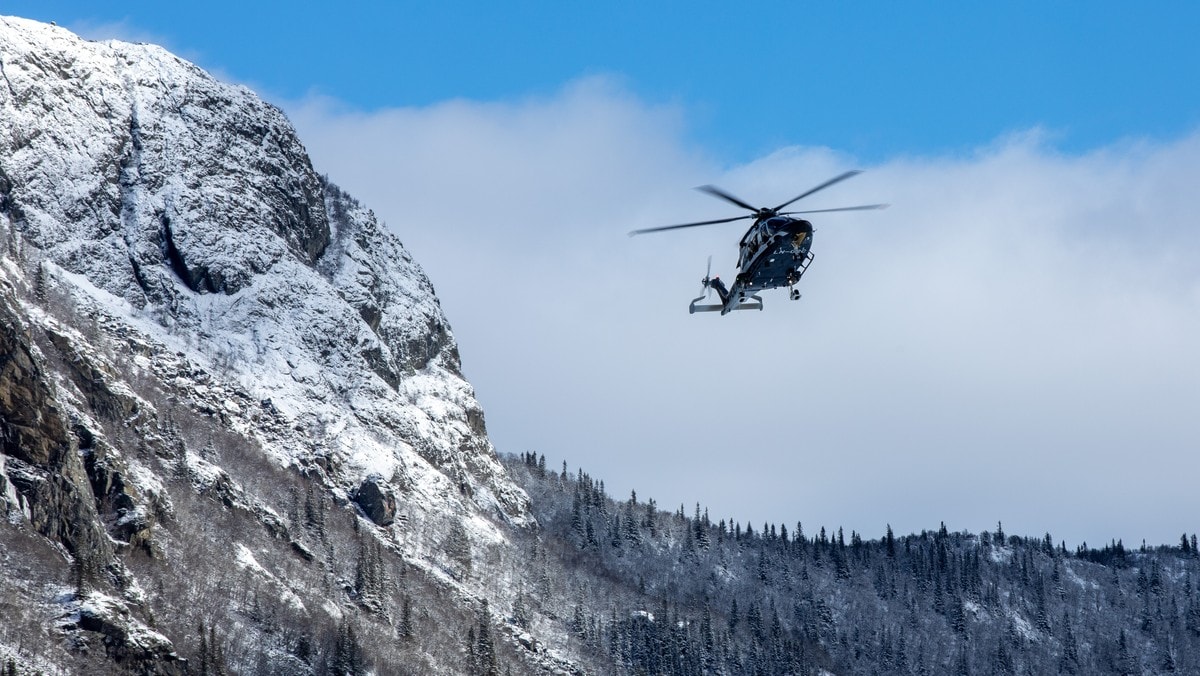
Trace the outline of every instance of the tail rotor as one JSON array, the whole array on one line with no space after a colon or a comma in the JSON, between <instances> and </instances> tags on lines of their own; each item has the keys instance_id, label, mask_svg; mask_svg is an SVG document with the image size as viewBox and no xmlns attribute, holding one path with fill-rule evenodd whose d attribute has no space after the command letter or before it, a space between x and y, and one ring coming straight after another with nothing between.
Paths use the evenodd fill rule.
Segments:
<instances>
[{"instance_id":1,"label":"tail rotor","mask_svg":"<svg viewBox=\"0 0 1200 676\"><path fill-rule=\"evenodd\" d=\"M701 305L696 304L706 301L710 298L714 286L718 287L718 291L724 297L723 286L718 277L713 277L711 273L711 265L712 257L711 254L708 258L705 277L701 280L704 294L692 300L689 306L689 313L719 311L723 308L723 304ZM722 303L725 301L722 296Z\"/></svg>"}]
</instances>

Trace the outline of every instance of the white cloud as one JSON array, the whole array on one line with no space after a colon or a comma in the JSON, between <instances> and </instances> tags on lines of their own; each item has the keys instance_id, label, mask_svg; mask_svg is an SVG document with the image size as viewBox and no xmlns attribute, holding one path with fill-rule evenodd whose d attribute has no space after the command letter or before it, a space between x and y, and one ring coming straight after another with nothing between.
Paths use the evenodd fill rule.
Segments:
<instances>
[{"instance_id":1,"label":"white cloud","mask_svg":"<svg viewBox=\"0 0 1200 676\"><path fill-rule=\"evenodd\" d=\"M666 507L701 501L715 518L843 526L877 538L888 522L901 533L938 526L979 531L1003 519L1007 531L1097 543L1113 538L1167 542L1196 529L1195 455L1200 438L1200 245L1189 198L1200 172L1200 135L1165 143L1129 141L1083 155L1058 154L1038 131L999 140L969 156L894 158L803 202L809 208L890 201L889 211L814 215L816 262L802 283L803 301L791 303L782 291L767 294L765 312L689 316L686 311L711 253L715 272L731 275L740 223L628 239L631 228L737 215L736 209L687 188L712 182L753 203L776 204L854 165L854 159L824 148L786 148L749 164L725 169L686 142L686 110L640 102L611 80L588 78L552 97L505 103L448 102L427 108L358 113L315 99L286 106L319 169L377 211L427 269L456 330L467 374L478 390L494 440L502 451L534 450L585 468L621 497L632 487Z\"/></svg>"}]
</instances>

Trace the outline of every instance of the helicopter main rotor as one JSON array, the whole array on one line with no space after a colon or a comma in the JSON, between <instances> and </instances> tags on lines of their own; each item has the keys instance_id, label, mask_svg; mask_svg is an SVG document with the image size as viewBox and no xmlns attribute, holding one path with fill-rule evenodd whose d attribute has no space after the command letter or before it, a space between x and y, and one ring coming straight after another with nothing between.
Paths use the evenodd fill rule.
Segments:
<instances>
[{"instance_id":1,"label":"helicopter main rotor","mask_svg":"<svg viewBox=\"0 0 1200 676\"><path fill-rule=\"evenodd\" d=\"M696 188L701 191L729 202L754 213L735 217L633 230L628 234L632 236L655 232L725 223L747 219L761 220L775 216L814 213L823 213L841 211L870 210L886 208L888 204L876 204L824 209L781 212L780 210L801 199L860 173L860 170L851 170L837 176L773 208L755 208L742 200L712 185L706 185Z\"/></svg>"}]
</instances>

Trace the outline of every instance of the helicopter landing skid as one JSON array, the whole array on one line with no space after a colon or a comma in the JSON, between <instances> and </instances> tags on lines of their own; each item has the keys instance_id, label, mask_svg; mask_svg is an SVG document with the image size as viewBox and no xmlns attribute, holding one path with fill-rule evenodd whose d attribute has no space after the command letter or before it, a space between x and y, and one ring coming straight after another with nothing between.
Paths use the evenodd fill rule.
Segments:
<instances>
[{"instance_id":1,"label":"helicopter landing skid","mask_svg":"<svg viewBox=\"0 0 1200 676\"><path fill-rule=\"evenodd\" d=\"M721 312L725 307L719 304L697 305L698 302L704 300L707 296L702 296L692 300L689 306L689 314L693 314L697 312ZM762 310L764 306L762 298L757 295L753 295L749 297L758 302L751 302L743 301L730 309L732 310Z\"/></svg>"}]
</instances>

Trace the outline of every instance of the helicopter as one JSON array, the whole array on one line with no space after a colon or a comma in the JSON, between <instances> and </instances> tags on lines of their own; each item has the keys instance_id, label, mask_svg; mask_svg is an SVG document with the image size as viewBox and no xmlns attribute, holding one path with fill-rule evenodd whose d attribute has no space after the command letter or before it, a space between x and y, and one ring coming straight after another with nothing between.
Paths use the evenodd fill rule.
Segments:
<instances>
[{"instance_id":1,"label":"helicopter","mask_svg":"<svg viewBox=\"0 0 1200 676\"><path fill-rule=\"evenodd\" d=\"M748 215L705 221L633 230L629 236L724 223L753 218L754 222L742 237L734 282L729 288L717 277L711 276L711 255L705 277L701 281L704 294L692 300L688 313L719 311L723 315L735 310L763 310L763 300L756 292L787 286L791 300L798 300L801 296L795 286L814 259L811 248L814 229L810 221L792 217L799 214L881 209L889 205L883 204L784 212L780 210L801 199L861 173L856 169L839 175L773 208L757 208L712 185L701 186L696 189L753 212ZM714 288L722 303L703 305L696 304L707 299Z\"/></svg>"}]
</instances>

